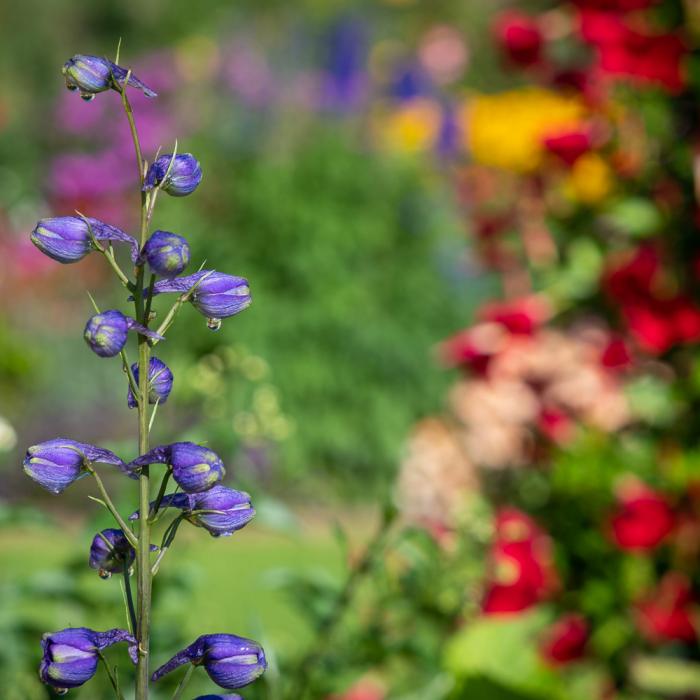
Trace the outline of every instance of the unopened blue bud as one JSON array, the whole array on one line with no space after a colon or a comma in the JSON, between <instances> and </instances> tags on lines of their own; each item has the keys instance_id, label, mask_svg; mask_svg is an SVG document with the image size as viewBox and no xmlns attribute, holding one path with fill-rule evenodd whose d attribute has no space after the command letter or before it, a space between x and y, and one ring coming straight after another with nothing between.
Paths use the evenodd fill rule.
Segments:
<instances>
[{"instance_id":1,"label":"unopened blue bud","mask_svg":"<svg viewBox=\"0 0 700 700\"><path fill-rule=\"evenodd\" d=\"M122 573L131 566L135 559L135 552L121 529L108 528L102 531L94 536L90 549L89 564L91 568L96 569L102 578L108 578L113 573Z\"/></svg>"},{"instance_id":2,"label":"unopened blue bud","mask_svg":"<svg viewBox=\"0 0 700 700\"><path fill-rule=\"evenodd\" d=\"M65 629L57 632L44 635L41 642L43 651L39 672L40 680L60 692L81 686L93 677L96 672L101 651L119 642L125 641L129 643L129 653L133 662L136 663L137 640L125 630L115 629L103 632L99 632L83 627Z\"/></svg>"},{"instance_id":3,"label":"unopened blue bud","mask_svg":"<svg viewBox=\"0 0 700 700\"><path fill-rule=\"evenodd\" d=\"M67 89L72 90L78 90L83 99L90 100L98 93L111 89L123 89L129 71L103 57L77 54L66 62L62 69ZM133 74L129 76L128 85L139 89L148 97L154 97L158 95Z\"/></svg>"},{"instance_id":4,"label":"unopened blue bud","mask_svg":"<svg viewBox=\"0 0 700 700\"><path fill-rule=\"evenodd\" d=\"M167 445L159 446L132 461L127 468L132 471L138 468L151 464L160 463L167 464L172 468L173 477L185 493L197 493L205 491L211 488L223 478L225 470L222 460L214 451L191 442L177 442Z\"/></svg>"},{"instance_id":5,"label":"unopened blue bud","mask_svg":"<svg viewBox=\"0 0 700 700\"><path fill-rule=\"evenodd\" d=\"M153 673L152 680L156 681L164 675L187 663L203 666L210 677L216 684L225 689L238 689L251 683L263 674L268 666L262 646L255 641L229 634L208 634L200 637L192 644L178 653Z\"/></svg>"},{"instance_id":6,"label":"unopened blue bud","mask_svg":"<svg viewBox=\"0 0 700 700\"><path fill-rule=\"evenodd\" d=\"M152 339L163 340L161 336L139 324L133 319L116 310L108 310L92 316L85 325L84 338L90 348L98 355L102 357L114 357L125 347L129 330L135 330L140 334Z\"/></svg>"},{"instance_id":7,"label":"unopened blue bud","mask_svg":"<svg viewBox=\"0 0 700 700\"><path fill-rule=\"evenodd\" d=\"M173 159L173 154L162 155L152 163L147 172L143 189L146 191L159 187L172 196L183 196L191 194L198 186L202 179L202 172L200 164L193 155L187 153L183 154L176 154Z\"/></svg>"},{"instance_id":8,"label":"unopened blue bud","mask_svg":"<svg viewBox=\"0 0 700 700\"><path fill-rule=\"evenodd\" d=\"M194 291L190 295L189 299L194 307L209 319L219 319L232 316L242 311L252 303L249 286L247 279L211 270L203 270L191 275L170 280L160 280L154 286L154 294Z\"/></svg>"},{"instance_id":9,"label":"unopened blue bud","mask_svg":"<svg viewBox=\"0 0 700 700\"><path fill-rule=\"evenodd\" d=\"M149 371L148 375L149 387L149 404L154 404L157 402L161 404L165 403L172 389L174 377L172 371L168 368L166 364L156 357L152 356L149 362ZM127 401L129 408L136 408L138 404L130 387L128 391ZM132 372L137 385L139 381L139 372L138 363L134 363L131 367Z\"/></svg>"},{"instance_id":10,"label":"unopened blue bud","mask_svg":"<svg viewBox=\"0 0 700 700\"><path fill-rule=\"evenodd\" d=\"M152 271L166 278L171 278L180 274L188 266L190 259L190 251L189 246L185 238L177 234L157 229L150 237L144 246L143 253Z\"/></svg>"},{"instance_id":11,"label":"unopened blue bud","mask_svg":"<svg viewBox=\"0 0 700 700\"><path fill-rule=\"evenodd\" d=\"M224 694L226 695L218 694L208 694L206 695L199 696L193 700L243 700L242 696L235 694Z\"/></svg>"},{"instance_id":12,"label":"unopened blue bud","mask_svg":"<svg viewBox=\"0 0 700 700\"><path fill-rule=\"evenodd\" d=\"M134 238L117 228L93 218L84 218L76 216L66 216L41 219L37 224L31 235L31 240L43 253L57 261L66 264L79 261L94 249L90 235L90 228L94 237L98 242L125 243L131 247L131 260L136 261L138 254L138 244Z\"/></svg>"},{"instance_id":13,"label":"unopened blue bud","mask_svg":"<svg viewBox=\"0 0 700 700\"><path fill-rule=\"evenodd\" d=\"M89 463L98 462L119 466L123 470L127 469L122 460L110 451L93 445L64 438L57 438L32 446L28 448L23 464L24 471L27 475L46 489L53 493L58 494L83 475L85 468Z\"/></svg>"},{"instance_id":14,"label":"unopened blue bud","mask_svg":"<svg viewBox=\"0 0 700 700\"><path fill-rule=\"evenodd\" d=\"M206 491L193 494L183 493L169 494L163 497L160 503L159 508L177 508L181 510L188 521L194 525L206 529L213 537L228 536L241 529L256 515L248 493L231 489L221 485L217 485ZM130 520L136 520L141 516L137 510L130 516ZM151 509L155 509L155 502L152 502Z\"/></svg>"}]
</instances>

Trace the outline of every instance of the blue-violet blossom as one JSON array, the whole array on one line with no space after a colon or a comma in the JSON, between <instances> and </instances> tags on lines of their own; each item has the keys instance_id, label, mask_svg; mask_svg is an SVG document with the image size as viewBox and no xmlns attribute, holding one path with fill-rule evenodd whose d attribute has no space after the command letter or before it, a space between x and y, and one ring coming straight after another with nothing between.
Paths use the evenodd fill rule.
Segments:
<instances>
[{"instance_id":1,"label":"blue-violet blossom","mask_svg":"<svg viewBox=\"0 0 700 700\"><path fill-rule=\"evenodd\" d=\"M90 547L89 564L90 568L96 569L102 578L108 578L113 573L122 573L131 566L135 559L135 551L128 541L122 529L109 528L103 530L95 535Z\"/></svg>"},{"instance_id":2,"label":"blue-violet blossom","mask_svg":"<svg viewBox=\"0 0 700 700\"><path fill-rule=\"evenodd\" d=\"M190 442L177 442L167 445L158 446L129 463L128 469L133 471L135 468L157 463L168 464L172 469L173 477L180 487L187 493L197 493L205 491L211 488L224 477L225 470L222 460L215 452L203 446Z\"/></svg>"},{"instance_id":3,"label":"blue-violet blossom","mask_svg":"<svg viewBox=\"0 0 700 700\"><path fill-rule=\"evenodd\" d=\"M157 403L161 404L165 403L172 389L174 378L173 374L166 364L156 357L152 356L149 361L148 383L149 389L149 404L153 404ZM138 404L136 399L130 387L128 388L127 403L129 408L136 408ZM132 372L137 385L139 381L139 372L138 363L133 363L131 367Z\"/></svg>"},{"instance_id":4,"label":"blue-violet blossom","mask_svg":"<svg viewBox=\"0 0 700 700\"><path fill-rule=\"evenodd\" d=\"M217 485L208 490L197 494L179 493L165 495L162 499L159 507L164 508L170 507L180 509L187 520L194 525L206 529L213 537L230 536L236 531L243 528L256 515L251 503L251 499L248 493L231 489L221 485ZM137 511L130 516L130 520L137 520L141 514ZM151 507L152 511L156 502L152 502Z\"/></svg>"},{"instance_id":5,"label":"blue-violet blossom","mask_svg":"<svg viewBox=\"0 0 700 700\"><path fill-rule=\"evenodd\" d=\"M79 90L82 98L86 100L92 100L97 93L112 89L119 91L124 88L124 84L129 74L127 84L140 90L148 97L156 97L157 94L126 69L103 57L77 54L67 61L62 69L67 89L72 90Z\"/></svg>"},{"instance_id":6,"label":"blue-violet blossom","mask_svg":"<svg viewBox=\"0 0 700 700\"><path fill-rule=\"evenodd\" d=\"M100 652L113 644L124 641L129 642L129 652L133 662L137 662L136 654L137 640L125 630L113 629L103 632L97 632L85 627L69 628L43 636L42 641L43 656L40 665L39 675L41 681L60 691L78 687L93 677L97 669Z\"/></svg>"},{"instance_id":7,"label":"blue-violet blossom","mask_svg":"<svg viewBox=\"0 0 700 700\"><path fill-rule=\"evenodd\" d=\"M246 309L251 303L251 298L248 280L244 278L230 275L211 270L202 270L194 274L169 280L160 280L154 286L154 294L181 292L186 293L192 291L188 299L198 311L208 318L213 319L219 319L232 316Z\"/></svg>"},{"instance_id":8,"label":"blue-violet blossom","mask_svg":"<svg viewBox=\"0 0 700 700\"><path fill-rule=\"evenodd\" d=\"M166 278L171 278L180 274L188 266L190 259L190 251L189 246L185 238L172 232L157 230L149 238L145 244L142 252L152 271Z\"/></svg>"},{"instance_id":9,"label":"blue-violet blossom","mask_svg":"<svg viewBox=\"0 0 700 700\"><path fill-rule=\"evenodd\" d=\"M178 155L168 154L162 155L153 162L147 172L143 188L144 192L158 187L173 196L185 196L193 192L198 186L202 179L202 172L200 164L193 155L187 153Z\"/></svg>"},{"instance_id":10,"label":"blue-violet blossom","mask_svg":"<svg viewBox=\"0 0 700 700\"><path fill-rule=\"evenodd\" d=\"M156 681L164 675L186 663L203 666L212 680L221 687L227 689L235 689L243 687L251 683L263 674L267 666L265 655L261 645L255 641L229 634L208 634L200 637L189 646L179 652L165 664L153 673L152 680Z\"/></svg>"},{"instance_id":11,"label":"blue-violet blossom","mask_svg":"<svg viewBox=\"0 0 700 700\"><path fill-rule=\"evenodd\" d=\"M131 259L135 262L138 256L138 244L134 238L120 229L93 218L73 216L65 216L40 219L31 235L31 241L46 255L59 262L66 264L77 262L94 249L90 234L90 229L97 242L126 243L131 247Z\"/></svg>"},{"instance_id":12,"label":"blue-violet blossom","mask_svg":"<svg viewBox=\"0 0 700 700\"><path fill-rule=\"evenodd\" d=\"M99 462L118 466L124 471L125 466L122 460L110 451L90 444L78 442L67 438L57 438L32 446L28 448L23 464L24 471L31 478L52 493L57 494L61 492L84 474L87 465L94 462Z\"/></svg>"},{"instance_id":13,"label":"blue-violet blossom","mask_svg":"<svg viewBox=\"0 0 700 700\"><path fill-rule=\"evenodd\" d=\"M163 337L139 324L133 318L126 316L118 310L108 310L92 316L86 324L84 332L84 339L93 352L102 357L114 357L125 347L129 330L135 330L140 334L155 340L163 340Z\"/></svg>"}]
</instances>

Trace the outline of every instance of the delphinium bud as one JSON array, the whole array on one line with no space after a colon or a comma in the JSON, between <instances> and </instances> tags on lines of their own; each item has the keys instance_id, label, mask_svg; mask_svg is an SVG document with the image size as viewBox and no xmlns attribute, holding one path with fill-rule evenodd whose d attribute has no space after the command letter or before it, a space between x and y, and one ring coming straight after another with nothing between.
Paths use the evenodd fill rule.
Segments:
<instances>
[{"instance_id":1,"label":"delphinium bud","mask_svg":"<svg viewBox=\"0 0 700 700\"><path fill-rule=\"evenodd\" d=\"M208 695L199 696L193 700L243 700L242 696L235 694L228 694L224 695L220 694L206 694Z\"/></svg>"},{"instance_id":2,"label":"delphinium bud","mask_svg":"<svg viewBox=\"0 0 700 700\"><path fill-rule=\"evenodd\" d=\"M187 493L197 493L205 491L211 488L224 477L225 470L222 460L216 453L209 449L191 442L178 442L173 444L159 446L134 460L128 465L128 469L133 470L137 468L151 464L160 463L168 464L172 469L173 477L180 487Z\"/></svg>"},{"instance_id":3,"label":"delphinium bud","mask_svg":"<svg viewBox=\"0 0 700 700\"><path fill-rule=\"evenodd\" d=\"M67 89L72 90L78 90L82 98L88 101L94 98L95 94L111 89L123 89L128 74L129 76L127 84L140 90L148 97L156 97L157 94L126 69L103 57L78 54L67 61L62 69Z\"/></svg>"},{"instance_id":4,"label":"delphinium bud","mask_svg":"<svg viewBox=\"0 0 700 700\"><path fill-rule=\"evenodd\" d=\"M221 485L217 485L208 490L197 494L178 493L165 495L159 504L161 508L171 507L180 509L188 521L194 525L206 529L213 537L228 536L241 529L254 517L255 513L249 494L231 489ZM137 511L130 516L130 520L135 520L139 518L139 512ZM153 510L154 503L150 506Z\"/></svg>"},{"instance_id":5,"label":"delphinium bud","mask_svg":"<svg viewBox=\"0 0 700 700\"><path fill-rule=\"evenodd\" d=\"M166 278L171 278L180 274L188 266L190 259L190 251L189 246L185 238L177 234L157 229L150 237L144 246L143 253L152 271Z\"/></svg>"},{"instance_id":6,"label":"delphinium bud","mask_svg":"<svg viewBox=\"0 0 700 700\"><path fill-rule=\"evenodd\" d=\"M152 339L163 340L161 336L139 324L132 318L125 315L117 310L108 310L95 315L88 320L84 332L84 338L90 348L98 355L102 357L114 357L125 347L129 330L133 330Z\"/></svg>"},{"instance_id":7,"label":"delphinium bud","mask_svg":"<svg viewBox=\"0 0 700 700\"><path fill-rule=\"evenodd\" d=\"M76 216L66 216L41 219L37 224L31 235L31 239L35 246L48 256L59 262L66 264L77 262L94 249L90 235L90 229L95 239L99 242L127 243L131 248L132 261L136 261L138 254L138 245L135 239L124 231L93 218L84 218Z\"/></svg>"},{"instance_id":8,"label":"delphinium bud","mask_svg":"<svg viewBox=\"0 0 700 700\"><path fill-rule=\"evenodd\" d=\"M203 270L191 275L170 280L161 280L154 285L154 294L178 292L188 292L194 288L189 300L195 308L208 318L216 320L232 316L246 309L252 302L247 279L211 270Z\"/></svg>"},{"instance_id":9,"label":"delphinium bud","mask_svg":"<svg viewBox=\"0 0 700 700\"><path fill-rule=\"evenodd\" d=\"M32 446L28 448L23 464L24 471L27 475L46 489L55 494L60 493L66 488L85 473L85 468L89 463L98 462L119 466L124 471L125 466L122 460L110 451L91 445L64 438L57 438Z\"/></svg>"},{"instance_id":10,"label":"delphinium bud","mask_svg":"<svg viewBox=\"0 0 700 700\"><path fill-rule=\"evenodd\" d=\"M128 541L122 529L109 528L101 531L94 536L90 549L89 564L90 568L97 569L101 578L108 578L114 573L122 573L131 566L135 559L135 551Z\"/></svg>"},{"instance_id":11,"label":"delphinium bud","mask_svg":"<svg viewBox=\"0 0 700 700\"><path fill-rule=\"evenodd\" d=\"M267 666L265 655L261 646L255 641L229 634L208 634L200 637L192 644L178 653L171 659L153 673L152 679L156 681L164 675L187 663L203 666L210 677L216 684L225 689L235 689L243 687L251 683L263 674Z\"/></svg>"},{"instance_id":12,"label":"delphinium bud","mask_svg":"<svg viewBox=\"0 0 700 700\"><path fill-rule=\"evenodd\" d=\"M52 687L61 694L69 689L79 687L92 678L97 670L100 652L106 648L122 641L130 642L129 652L133 662L136 663L136 639L124 629L114 629L103 632L97 632L85 627L63 629L58 632L44 635L41 641L43 652L39 673L40 680Z\"/></svg>"},{"instance_id":13,"label":"delphinium bud","mask_svg":"<svg viewBox=\"0 0 700 700\"><path fill-rule=\"evenodd\" d=\"M157 402L161 404L165 403L172 389L174 377L172 371L168 368L166 364L156 357L152 356L149 362L148 382L149 388L149 404L154 404ZM131 388L128 389L127 401L129 408L136 408L138 404ZM132 372L137 385L139 381L139 372L138 363L134 363L131 367Z\"/></svg>"},{"instance_id":14,"label":"delphinium bud","mask_svg":"<svg viewBox=\"0 0 700 700\"><path fill-rule=\"evenodd\" d=\"M153 162L147 172L143 188L146 191L159 187L172 196L186 196L193 192L198 186L202 179L202 172L200 164L193 155L187 153L178 155L168 154L162 155Z\"/></svg>"}]
</instances>

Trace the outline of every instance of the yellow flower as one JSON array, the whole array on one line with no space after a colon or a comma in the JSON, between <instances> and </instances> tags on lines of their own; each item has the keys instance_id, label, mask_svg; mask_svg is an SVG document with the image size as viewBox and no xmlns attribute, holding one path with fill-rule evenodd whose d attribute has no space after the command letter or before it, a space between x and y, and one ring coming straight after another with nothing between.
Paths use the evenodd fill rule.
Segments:
<instances>
[{"instance_id":1,"label":"yellow flower","mask_svg":"<svg viewBox=\"0 0 700 700\"><path fill-rule=\"evenodd\" d=\"M388 114L381 117L377 125L378 136L385 146L395 151L414 153L429 149L435 142L439 133L442 116L440 107L435 101L424 98L415 98L397 107Z\"/></svg>"},{"instance_id":2,"label":"yellow flower","mask_svg":"<svg viewBox=\"0 0 700 700\"><path fill-rule=\"evenodd\" d=\"M575 201L590 205L594 205L605 199L612 191L614 184L611 168L601 156L595 153L588 153L577 159L564 185L565 194Z\"/></svg>"},{"instance_id":3,"label":"yellow flower","mask_svg":"<svg viewBox=\"0 0 700 700\"><path fill-rule=\"evenodd\" d=\"M464 106L461 119L466 137L466 145L475 161L485 165L518 172L531 172L539 166L544 152L541 140L550 133L577 127L585 117L585 110L580 100L571 96L565 96L540 88L530 87L491 95L478 95L468 100Z\"/></svg>"}]
</instances>

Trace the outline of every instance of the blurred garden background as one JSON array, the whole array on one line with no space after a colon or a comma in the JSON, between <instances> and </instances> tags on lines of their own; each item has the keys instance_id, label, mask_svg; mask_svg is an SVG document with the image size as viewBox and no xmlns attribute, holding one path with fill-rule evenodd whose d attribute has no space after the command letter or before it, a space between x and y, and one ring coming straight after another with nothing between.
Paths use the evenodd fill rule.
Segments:
<instances>
[{"instance_id":1,"label":"blurred garden background","mask_svg":"<svg viewBox=\"0 0 700 700\"><path fill-rule=\"evenodd\" d=\"M123 626L119 582L102 580L86 565L89 542L111 519L87 497L96 493L90 480L79 481L60 501L45 493L21 473L26 447L62 435L136 457L136 417L126 406L126 382L118 364L91 355L80 335L92 308L86 286L102 308L125 308L102 257L90 256L77 266L58 266L35 249L28 237L38 218L82 212L130 231L139 224L130 133L115 91L87 103L65 89L59 68L75 53L116 56L159 93L157 101L133 92L134 109L147 159L161 149L196 153L205 175L195 198L159 202L154 227L183 233L192 245L192 269L205 262L249 278L254 304L214 333L202 317L185 308L159 352L175 374L174 392L159 413L151 442L204 442L225 459L229 484L252 493L258 514L243 536L217 541L188 528L155 585L153 646L157 664L205 631L234 632L263 642L271 670L244 693L247 700L643 700L700 698L700 566L700 284L700 4L694 0L405 0L125 2L11 0L0 7L0 290L0 675L6 700L54 698L37 679L40 634L70 625ZM107 478L124 513L135 509L129 484ZM98 682L70 693L84 700L112 697ZM200 671L187 692L215 692ZM165 679L156 700L174 692Z\"/></svg>"}]
</instances>

